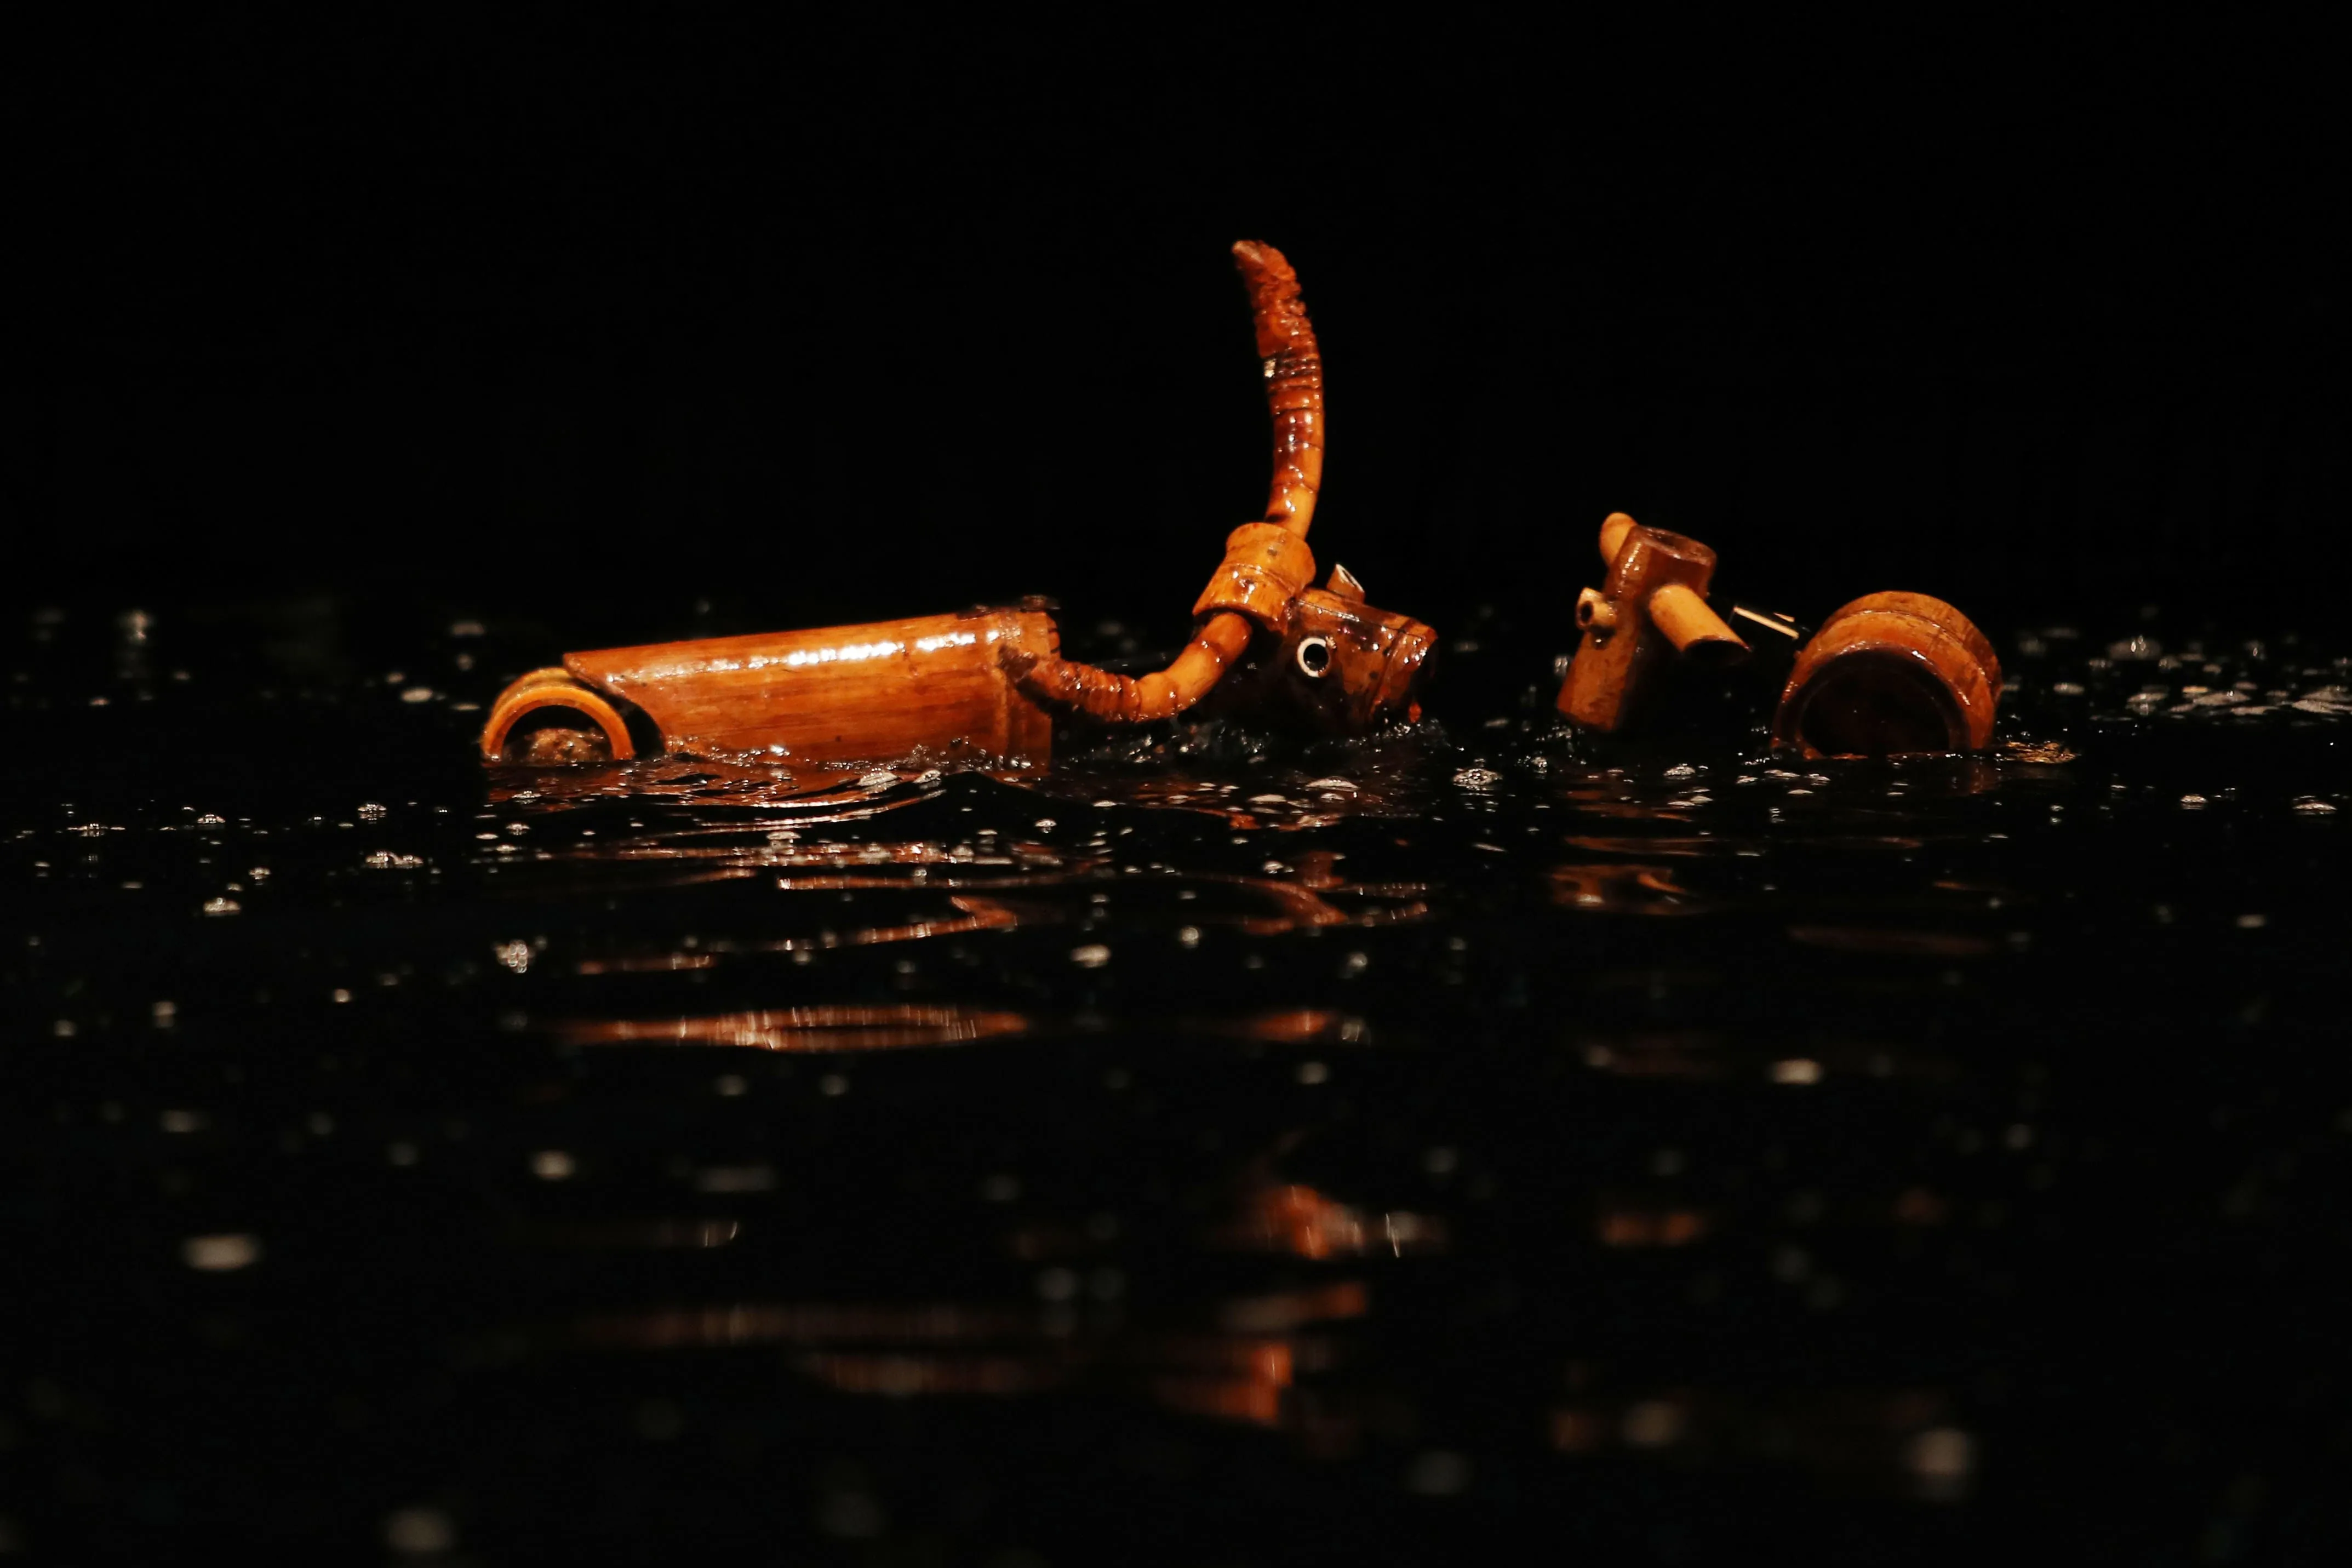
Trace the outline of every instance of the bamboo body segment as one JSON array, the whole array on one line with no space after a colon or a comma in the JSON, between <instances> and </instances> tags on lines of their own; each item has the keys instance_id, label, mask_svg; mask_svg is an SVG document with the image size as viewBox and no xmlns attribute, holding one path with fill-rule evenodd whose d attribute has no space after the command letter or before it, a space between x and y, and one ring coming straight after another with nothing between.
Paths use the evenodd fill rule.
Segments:
<instances>
[{"instance_id":1,"label":"bamboo body segment","mask_svg":"<svg viewBox=\"0 0 2352 1568\"><path fill-rule=\"evenodd\" d=\"M1192 608L1196 619L1227 611L1244 616L1263 628L1279 632L1286 619L1289 602L1310 584L1316 568L1312 552L1299 534L1272 522L1243 524L1228 536L1226 556Z\"/></svg>"},{"instance_id":2,"label":"bamboo body segment","mask_svg":"<svg viewBox=\"0 0 2352 1568\"><path fill-rule=\"evenodd\" d=\"M661 749L778 754L793 761L829 763L897 759L917 752L973 753L1019 765L1044 766L1051 757L1052 719L1006 672L1005 652L1049 654L1059 645L1056 627L1040 609L982 611L835 627L567 654L562 668L534 672L509 688L494 705L480 742L486 760L565 761L578 743L546 731L584 732L592 722L616 761L638 750L631 721Z\"/></svg>"},{"instance_id":3,"label":"bamboo body segment","mask_svg":"<svg viewBox=\"0 0 2352 1568\"><path fill-rule=\"evenodd\" d=\"M1812 757L1979 752L1990 744L2002 679L2000 663L1988 638L1954 606L1925 595L1892 592L1867 595L1838 609L1798 653L1774 718L1772 744Z\"/></svg>"},{"instance_id":4,"label":"bamboo body segment","mask_svg":"<svg viewBox=\"0 0 2352 1568\"><path fill-rule=\"evenodd\" d=\"M1025 696L1049 704L1076 710L1104 723L1139 724L1169 718L1202 700L1248 647L1255 628L1246 616L1223 611L1202 624L1190 642L1167 668L1140 678L1130 678L1079 662L1011 648L1003 656L1006 671Z\"/></svg>"},{"instance_id":5,"label":"bamboo body segment","mask_svg":"<svg viewBox=\"0 0 2352 1568\"><path fill-rule=\"evenodd\" d=\"M1684 656L1727 663L1746 658L1748 647L1707 605L1705 598L1716 564L1715 552L1700 542L1664 530L1642 527L1625 513L1612 513L1602 524L1599 542L1609 569L1602 589L1585 589L1577 602L1577 618L1583 634L1555 705L1563 715L1581 727L1605 732L1619 731L1635 717L1654 678L1668 660Z\"/></svg>"},{"instance_id":6,"label":"bamboo body segment","mask_svg":"<svg viewBox=\"0 0 2352 1568\"><path fill-rule=\"evenodd\" d=\"M1304 306L1295 271L1278 249L1253 241L1240 241L1232 248L1251 302L1257 350L1263 364L1273 426L1275 462L1265 520L1304 536L1309 528L1319 492L1324 454L1324 385L1319 347Z\"/></svg>"}]
</instances>

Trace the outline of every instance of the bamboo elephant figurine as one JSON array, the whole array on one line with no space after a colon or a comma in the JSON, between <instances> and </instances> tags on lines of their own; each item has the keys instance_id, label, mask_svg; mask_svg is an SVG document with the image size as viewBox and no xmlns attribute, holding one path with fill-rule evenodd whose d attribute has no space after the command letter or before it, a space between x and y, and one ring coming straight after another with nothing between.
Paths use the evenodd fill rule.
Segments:
<instances>
[{"instance_id":1,"label":"bamboo elephant figurine","mask_svg":"<svg viewBox=\"0 0 2352 1568\"><path fill-rule=\"evenodd\" d=\"M1317 565L1306 542L1323 473L1324 391L1320 353L1290 265L1274 247L1244 240L1232 249L1250 299L1274 427L1274 474L1265 517L1232 531L1223 559L1193 606L1194 636L1165 670L1133 678L1065 658L1046 601L898 621L578 653L518 679L494 701L479 742L486 761L541 763L622 759L667 751L755 752L814 763L893 761L919 752L1035 767L1049 763L1056 728L1072 721L1131 726L1173 717L1217 693L1220 710L1248 721L1344 736L1420 715L1415 692L1436 634L1412 617L1370 607L1353 574L1336 565L1323 588L1311 586Z\"/></svg>"}]
</instances>

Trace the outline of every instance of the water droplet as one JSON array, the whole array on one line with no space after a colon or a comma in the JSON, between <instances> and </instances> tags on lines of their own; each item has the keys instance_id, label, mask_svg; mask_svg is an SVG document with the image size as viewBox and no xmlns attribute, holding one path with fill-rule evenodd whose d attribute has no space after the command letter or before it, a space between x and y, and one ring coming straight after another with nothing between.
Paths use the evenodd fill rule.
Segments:
<instances>
[{"instance_id":1,"label":"water droplet","mask_svg":"<svg viewBox=\"0 0 2352 1568\"><path fill-rule=\"evenodd\" d=\"M1470 1459L1462 1454L1444 1450L1429 1450L1417 1455L1407 1468L1404 1481L1406 1490L1420 1496L1454 1496L1465 1492L1470 1482L1474 1469Z\"/></svg>"},{"instance_id":2,"label":"water droplet","mask_svg":"<svg viewBox=\"0 0 2352 1568\"><path fill-rule=\"evenodd\" d=\"M1949 1426L1922 1430L1912 1437L1905 1448L1904 1465L1921 1483L1929 1498L1945 1499L1958 1496L1972 1472L1974 1464L1974 1441L1969 1433Z\"/></svg>"},{"instance_id":3,"label":"water droplet","mask_svg":"<svg viewBox=\"0 0 2352 1568\"><path fill-rule=\"evenodd\" d=\"M763 1163L706 1167L696 1173L693 1184L698 1192L715 1194L760 1192L772 1190L775 1184L776 1173L772 1167Z\"/></svg>"},{"instance_id":4,"label":"water droplet","mask_svg":"<svg viewBox=\"0 0 2352 1568\"><path fill-rule=\"evenodd\" d=\"M1662 1447L1671 1445L1682 1436L1684 1426L1684 1412L1679 1405L1666 1400L1649 1400L1634 1404L1626 1410L1622 1423L1623 1440L1630 1446L1639 1447Z\"/></svg>"},{"instance_id":5,"label":"water droplet","mask_svg":"<svg viewBox=\"0 0 2352 1568\"><path fill-rule=\"evenodd\" d=\"M385 1518L383 1535L387 1548L400 1555L426 1556L446 1553L456 1544L456 1527L448 1515L440 1510L425 1506L400 1509Z\"/></svg>"},{"instance_id":6,"label":"water droplet","mask_svg":"<svg viewBox=\"0 0 2352 1568\"><path fill-rule=\"evenodd\" d=\"M198 1271L226 1272L242 1269L257 1263L261 1256L261 1244L257 1237L245 1233L229 1233L188 1237L182 1245L182 1257L186 1266Z\"/></svg>"}]
</instances>

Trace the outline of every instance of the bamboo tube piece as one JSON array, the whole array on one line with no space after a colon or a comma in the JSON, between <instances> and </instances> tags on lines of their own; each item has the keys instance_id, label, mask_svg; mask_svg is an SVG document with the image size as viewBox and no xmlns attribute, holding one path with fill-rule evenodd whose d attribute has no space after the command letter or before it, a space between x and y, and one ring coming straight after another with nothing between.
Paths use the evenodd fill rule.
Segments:
<instances>
[{"instance_id":1,"label":"bamboo tube piece","mask_svg":"<svg viewBox=\"0 0 2352 1568\"><path fill-rule=\"evenodd\" d=\"M1990 745L2003 675L1990 642L1962 613L1944 601L1915 593L1887 592L1865 595L1837 609L1797 655L1773 722L1772 744L1807 756L1874 756L1982 751Z\"/></svg>"},{"instance_id":2,"label":"bamboo tube piece","mask_svg":"<svg viewBox=\"0 0 2352 1568\"><path fill-rule=\"evenodd\" d=\"M1303 537L1308 532L1318 495L1323 462L1324 397L1319 348L1304 307L1295 271L1278 249L1245 239L1235 243L1232 249L1250 299L1258 353L1264 363L1269 409L1273 416L1274 468L1265 519Z\"/></svg>"},{"instance_id":3,"label":"bamboo tube piece","mask_svg":"<svg viewBox=\"0 0 2352 1568\"><path fill-rule=\"evenodd\" d=\"M1670 583L1652 591L1647 606L1651 622L1683 654L1722 659L1736 658L1747 651L1745 643L1709 608L1703 598L1684 583Z\"/></svg>"},{"instance_id":4,"label":"bamboo tube piece","mask_svg":"<svg viewBox=\"0 0 2352 1568\"><path fill-rule=\"evenodd\" d=\"M1023 653L1051 654L1058 634L1048 616L1034 608L1011 608L806 630L571 653L561 667L528 675L499 697L483 731L480 747L487 761L577 761L588 747L616 762L636 754L624 712L633 713L660 738L660 749L719 754L755 752L810 763L887 761L926 748L949 751L960 745L1017 763L1042 765L1051 759L1051 715L1014 689L1007 667ZM578 740L550 754L538 737L549 721L561 721L549 741Z\"/></svg>"},{"instance_id":5,"label":"bamboo tube piece","mask_svg":"<svg viewBox=\"0 0 2352 1568\"><path fill-rule=\"evenodd\" d=\"M1599 537L1601 557L1604 565L1613 563L1628 534L1638 525L1629 514L1620 511L1608 514L1601 526Z\"/></svg>"}]
</instances>

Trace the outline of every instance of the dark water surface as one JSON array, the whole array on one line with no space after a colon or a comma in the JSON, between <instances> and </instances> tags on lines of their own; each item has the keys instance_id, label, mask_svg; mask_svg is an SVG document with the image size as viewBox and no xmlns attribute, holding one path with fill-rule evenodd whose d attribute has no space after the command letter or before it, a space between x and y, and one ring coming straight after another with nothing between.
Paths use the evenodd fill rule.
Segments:
<instances>
[{"instance_id":1,"label":"dark water surface","mask_svg":"<svg viewBox=\"0 0 2352 1568\"><path fill-rule=\"evenodd\" d=\"M1958 1558L2027 1542L2103 1562L2345 1561L2352 1074L2342 1026L2350 663L2294 643L2170 636L2150 622L2003 634L2008 747L1992 760L1791 766L1726 740L1602 752L1557 737L1523 703L1552 646L1458 657L1445 721L1357 746L1286 751L1226 732L1102 750L1038 779L658 762L574 773L484 773L469 748L488 695L558 650L532 628L296 601L226 612L47 613L7 627L0 1211L11 1327L0 1345L0 1544L51 1560L709 1560L1049 1563Z\"/></svg>"}]
</instances>

